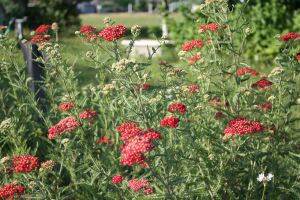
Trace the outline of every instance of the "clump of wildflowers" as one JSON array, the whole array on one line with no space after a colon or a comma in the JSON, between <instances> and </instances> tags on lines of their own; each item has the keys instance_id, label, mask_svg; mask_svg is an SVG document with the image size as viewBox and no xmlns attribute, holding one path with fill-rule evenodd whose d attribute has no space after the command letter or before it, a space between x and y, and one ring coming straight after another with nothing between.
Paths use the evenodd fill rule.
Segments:
<instances>
[{"instance_id":1,"label":"clump of wildflowers","mask_svg":"<svg viewBox=\"0 0 300 200\"><path fill-rule=\"evenodd\" d=\"M16 197L20 198L24 193L26 189L25 187L15 182L8 184L1 187L0 192L0 197L3 198L10 199Z\"/></svg>"},{"instance_id":2,"label":"clump of wildflowers","mask_svg":"<svg viewBox=\"0 0 300 200\"><path fill-rule=\"evenodd\" d=\"M16 156L12 158L12 164L13 162L12 171L15 173L26 173L30 172L34 170L40 166L39 159L36 157L29 155L25 155L21 156Z\"/></svg>"},{"instance_id":3,"label":"clump of wildflowers","mask_svg":"<svg viewBox=\"0 0 300 200\"><path fill-rule=\"evenodd\" d=\"M284 42L293 41L297 39L299 39L300 35L299 33L289 32L291 33L288 33L284 35L281 37L280 36L280 40Z\"/></svg>"}]
</instances>

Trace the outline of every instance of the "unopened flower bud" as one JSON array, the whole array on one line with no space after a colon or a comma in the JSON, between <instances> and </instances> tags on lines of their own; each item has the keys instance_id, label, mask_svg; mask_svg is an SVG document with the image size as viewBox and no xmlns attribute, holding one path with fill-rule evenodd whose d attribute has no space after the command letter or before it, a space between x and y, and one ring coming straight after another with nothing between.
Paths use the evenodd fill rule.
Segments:
<instances>
[{"instance_id":1,"label":"unopened flower bud","mask_svg":"<svg viewBox=\"0 0 300 200\"><path fill-rule=\"evenodd\" d=\"M140 35L141 31L141 27L138 25L134 25L133 27L132 25L131 31L132 35L136 37Z\"/></svg>"},{"instance_id":2,"label":"unopened flower bud","mask_svg":"<svg viewBox=\"0 0 300 200\"><path fill-rule=\"evenodd\" d=\"M40 170L41 172L46 170L47 171L51 171L53 168L55 164L55 162L53 160L49 160L41 164Z\"/></svg>"},{"instance_id":3,"label":"unopened flower bud","mask_svg":"<svg viewBox=\"0 0 300 200\"><path fill-rule=\"evenodd\" d=\"M296 104L299 105L300 105L300 99L299 97L296 101Z\"/></svg>"},{"instance_id":4,"label":"unopened flower bud","mask_svg":"<svg viewBox=\"0 0 300 200\"><path fill-rule=\"evenodd\" d=\"M109 25L111 23L112 19L109 17L105 17L104 20L104 24Z\"/></svg>"},{"instance_id":5,"label":"unopened flower bud","mask_svg":"<svg viewBox=\"0 0 300 200\"><path fill-rule=\"evenodd\" d=\"M80 35L80 31L75 31L75 35Z\"/></svg>"},{"instance_id":6,"label":"unopened flower bud","mask_svg":"<svg viewBox=\"0 0 300 200\"><path fill-rule=\"evenodd\" d=\"M36 32L35 31L31 31L30 34L30 36L35 36L36 34Z\"/></svg>"},{"instance_id":7,"label":"unopened flower bud","mask_svg":"<svg viewBox=\"0 0 300 200\"><path fill-rule=\"evenodd\" d=\"M51 28L52 30L57 31L59 28L58 24L55 22L53 24L52 22Z\"/></svg>"}]
</instances>

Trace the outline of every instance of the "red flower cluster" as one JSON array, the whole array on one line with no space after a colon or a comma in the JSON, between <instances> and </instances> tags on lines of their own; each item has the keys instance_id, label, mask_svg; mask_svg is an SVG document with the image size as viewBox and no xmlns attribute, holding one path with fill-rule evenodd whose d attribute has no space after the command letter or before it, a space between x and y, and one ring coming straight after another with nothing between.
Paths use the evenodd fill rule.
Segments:
<instances>
[{"instance_id":1,"label":"red flower cluster","mask_svg":"<svg viewBox=\"0 0 300 200\"><path fill-rule=\"evenodd\" d=\"M188 62L189 65L193 65L193 64L197 63L197 60L198 62L201 58L201 56L197 54L196 54L192 56L187 58Z\"/></svg>"},{"instance_id":2,"label":"red flower cluster","mask_svg":"<svg viewBox=\"0 0 300 200\"><path fill-rule=\"evenodd\" d=\"M280 40L284 42L289 42L287 41L299 39L300 35L300 34L292 32L288 33L281 37Z\"/></svg>"},{"instance_id":3,"label":"red flower cluster","mask_svg":"<svg viewBox=\"0 0 300 200\"><path fill-rule=\"evenodd\" d=\"M199 27L199 30L202 31L215 31L221 28L221 27L215 24L211 23L212 24L203 25Z\"/></svg>"},{"instance_id":4,"label":"red flower cluster","mask_svg":"<svg viewBox=\"0 0 300 200\"><path fill-rule=\"evenodd\" d=\"M183 44L181 50L185 51L189 51L195 48L202 48L203 46L203 42L200 40L191 40L193 41L188 41Z\"/></svg>"},{"instance_id":5,"label":"red flower cluster","mask_svg":"<svg viewBox=\"0 0 300 200\"><path fill-rule=\"evenodd\" d=\"M254 69L252 69L248 67L244 67L242 68L238 70L237 69L236 75L239 76L246 75L250 75L257 76L258 74L258 72Z\"/></svg>"},{"instance_id":6,"label":"red flower cluster","mask_svg":"<svg viewBox=\"0 0 300 200\"><path fill-rule=\"evenodd\" d=\"M239 135L247 134L251 134L263 131L263 128L260 122L257 122L251 121L241 117L237 117L237 118L230 121L229 125L224 129L224 133L227 134L241 134Z\"/></svg>"},{"instance_id":7,"label":"red flower cluster","mask_svg":"<svg viewBox=\"0 0 300 200\"><path fill-rule=\"evenodd\" d=\"M73 117L70 116L63 119L58 123L50 128L48 131L48 137L50 140L55 139L55 138L58 134L62 135L62 134L73 130L81 124L75 119L77 118Z\"/></svg>"},{"instance_id":8,"label":"red flower cluster","mask_svg":"<svg viewBox=\"0 0 300 200\"><path fill-rule=\"evenodd\" d=\"M121 161L123 165L128 165L132 166L136 163L142 165L144 164L145 158L143 154L149 151L154 148L154 143L153 145L152 140L157 140L161 138L160 133L159 133L152 129L147 129L149 130L144 131L138 127L138 124L130 122L129 123L125 123L120 126L117 127L118 132L122 133L121 134L121 138L125 143L121 146L120 150L122 154L122 156Z\"/></svg>"},{"instance_id":9,"label":"red flower cluster","mask_svg":"<svg viewBox=\"0 0 300 200\"><path fill-rule=\"evenodd\" d=\"M36 157L29 155L24 155L22 156L17 156L13 157L12 161L13 165L13 167L12 171L16 173L26 173L30 172L34 170L40 166L39 159Z\"/></svg>"},{"instance_id":10,"label":"red flower cluster","mask_svg":"<svg viewBox=\"0 0 300 200\"><path fill-rule=\"evenodd\" d=\"M178 127L179 124L178 124L180 120L179 118L171 116L172 117L165 117L162 121L161 119L160 125L164 127L169 126L170 128L174 128Z\"/></svg>"},{"instance_id":11,"label":"red flower cluster","mask_svg":"<svg viewBox=\"0 0 300 200\"><path fill-rule=\"evenodd\" d=\"M144 189L144 191L143 191L145 195L153 194L154 190L151 186L150 188L150 182L146 179L141 179L139 182L137 178L134 179L130 180L127 185L131 190L135 191L139 191L140 189Z\"/></svg>"},{"instance_id":12,"label":"red flower cluster","mask_svg":"<svg viewBox=\"0 0 300 200\"><path fill-rule=\"evenodd\" d=\"M27 189L25 187L17 183L14 182L3 186L0 190L0 197L4 198L5 196L6 198L7 199L8 199L16 195L20 198L21 195L25 193L23 192Z\"/></svg>"},{"instance_id":13,"label":"red flower cluster","mask_svg":"<svg viewBox=\"0 0 300 200\"><path fill-rule=\"evenodd\" d=\"M44 43L50 39L50 36L48 35L38 35L34 36L31 40L33 42L40 44L40 45L44 45Z\"/></svg>"},{"instance_id":14,"label":"red flower cluster","mask_svg":"<svg viewBox=\"0 0 300 200\"><path fill-rule=\"evenodd\" d=\"M112 140L108 140L106 135L105 135L100 139L102 140L96 140L96 143L105 144L113 143L112 142Z\"/></svg>"},{"instance_id":15,"label":"red flower cluster","mask_svg":"<svg viewBox=\"0 0 300 200\"><path fill-rule=\"evenodd\" d=\"M117 40L121 38L125 33L126 29L123 25L118 25L114 26L110 26L105 28L100 32L98 36L101 37L103 37L105 40L110 41Z\"/></svg>"},{"instance_id":16,"label":"red flower cluster","mask_svg":"<svg viewBox=\"0 0 300 200\"><path fill-rule=\"evenodd\" d=\"M124 176L120 175L116 175L112 178L112 182L115 184L119 184L122 183L125 178Z\"/></svg>"},{"instance_id":17,"label":"red flower cluster","mask_svg":"<svg viewBox=\"0 0 300 200\"><path fill-rule=\"evenodd\" d=\"M80 33L81 33L86 35L91 33L92 32L96 30L96 28L90 25L86 25L82 27L81 26Z\"/></svg>"},{"instance_id":18,"label":"red flower cluster","mask_svg":"<svg viewBox=\"0 0 300 200\"><path fill-rule=\"evenodd\" d=\"M79 117L82 119L87 119L88 117L88 119L92 118L97 115L97 112L93 110L88 110L90 109L83 111L80 115Z\"/></svg>"},{"instance_id":19,"label":"red flower cluster","mask_svg":"<svg viewBox=\"0 0 300 200\"><path fill-rule=\"evenodd\" d=\"M97 115L97 112L93 110L88 110L90 109L83 111L80 115L79 117L82 119L89 119L89 123L92 124L94 123L93 118L93 117Z\"/></svg>"},{"instance_id":20,"label":"red flower cluster","mask_svg":"<svg viewBox=\"0 0 300 200\"><path fill-rule=\"evenodd\" d=\"M93 33L96 29L96 28L90 25L86 25L82 27L79 31L81 33L86 36L83 39L87 42L91 42L99 37L94 33Z\"/></svg>"},{"instance_id":21,"label":"red flower cluster","mask_svg":"<svg viewBox=\"0 0 300 200\"><path fill-rule=\"evenodd\" d=\"M272 109L272 105L267 101L266 102L258 105L258 108L264 111L266 111Z\"/></svg>"},{"instance_id":22,"label":"red flower cluster","mask_svg":"<svg viewBox=\"0 0 300 200\"><path fill-rule=\"evenodd\" d=\"M298 53L295 57L299 62L300 59L300 53Z\"/></svg>"},{"instance_id":23,"label":"red flower cluster","mask_svg":"<svg viewBox=\"0 0 300 200\"><path fill-rule=\"evenodd\" d=\"M258 81L251 86L253 87L257 87L263 89L268 89L272 87L271 85L273 84L272 82L266 79L262 79Z\"/></svg>"},{"instance_id":24,"label":"red flower cluster","mask_svg":"<svg viewBox=\"0 0 300 200\"><path fill-rule=\"evenodd\" d=\"M62 104L57 108L62 111L67 111L71 110L74 106L75 104L71 102L67 102Z\"/></svg>"},{"instance_id":25,"label":"red flower cluster","mask_svg":"<svg viewBox=\"0 0 300 200\"><path fill-rule=\"evenodd\" d=\"M181 114L186 114L187 112L187 107L182 103L175 103L177 104L173 104L168 107L168 111L172 113L175 113L177 111Z\"/></svg>"},{"instance_id":26,"label":"red flower cluster","mask_svg":"<svg viewBox=\"0 0 300 200\"><path fill-rule=\"evenodd\" d=\"M43 25L45 24L41 25L34 31L38 34L43 34L48 32L51 27L51 25Z\"/></svg>"},{"instance_id":27,"label":"red flower cluster","mask_svg":"<svg viewBox=\"0 0 300 200\"><path fill-rule=\"evenodd\" d=\"M197 85L191 85L189 86L190 90L190 93L193 93L199 91L200 87Z\"/></svg>"},{"instance_id":28,"label":"red flower cluster","mask_svg":"<svg viewBox=\"0 0 300 200\"><path fill-rule=\"evenodd\" d=\"M144 91L146 91L150 89L151 87L151 85L149 83L145 83L140 86L141 85L135 85L134 88L135 91L139 91L141 89Z\"/></svg>"}]
</instances>

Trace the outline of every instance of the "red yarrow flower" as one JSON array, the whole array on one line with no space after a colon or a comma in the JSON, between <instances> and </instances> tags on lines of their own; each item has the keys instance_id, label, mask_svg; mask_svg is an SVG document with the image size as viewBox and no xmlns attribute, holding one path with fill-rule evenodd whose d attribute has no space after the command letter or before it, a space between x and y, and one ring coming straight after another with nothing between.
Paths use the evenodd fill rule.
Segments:
<instances>
[{"instance_id":1,"label":"red yarrow flower","mask_svg":"<svg viewBox=\"0 0 300 200\"><path fill-rule=\"evenodd\" d=\"M258 108L264 111L266 111L272 109L272 105L267 101L266 102L258 105Z\"/></svg>"},{"instance_id":2,"label":"red yarrow flower","mask_svg":"<svg viewBox=\"0 0 300 200\"><path fill-rule=\"evenodd\" d=\"M192 65L198 62L201 58L201 56L197 54L196 54L192 56L187 58L189 66L190 65Z\"/></svg>"},{"instance_id":3,"label":"red yarrow flower","mask_svg":"<svg viewBox=\"0 0 300 200\"><path fill-rule=\"evenodd\" d=\"M29 155L25 155L21 156L17 156L13 157L12 161L13 163L13 172L16 173L26 173L30 172L34 170L40 166L39 159L36 157Z\"/></svg>"},{"instance_id":4,"label":"red yarrow flower","mask_svg":"<svg viewBox=\"0 0 300 200\"><path fill-rule=\"evenodd\" d=\"M190 90L190 93L193 93L199 91L200 87L197 85L191 85L189 86Z\"/></svg>"},{"instance_id":5,"label":"red yarrow flower","mask_svg":"<svg viewBox=\"0 0 300 200\"><path fill-rule=\"evenodd\" d=\"M154 188L150 187L145 187L143 192L145 195L149 195L154 193Z\"/></svg>"},{"instance_id":6,"label":"red yarrow flower","mask_svg":"<svg viewBox=\"0 0 300 200\"><path fill-rule=\"evenodd\" d=\"M181 50L185 51L189 51L194 49L195 48L202 48L204 44L203 43L201 40L191 40L193 41L188 41L183 44Z\"/></svg>"},{"instance_id":7,"label":"red yarrow flower","mask_svg":"<svg viewBox=\"0 0 300 200\"><path fill-rule=\"evenodd\" d=\"M181 114L186 114L187 112L187 107L182 103L175 103L177 104L173 104L168 107L168 111L172 113L175 113L177 111Z\"/></svg>"},{"instance_id":8,"label":"red yarrow flower","mask_svg":"<svg viewBox=\"0 0 300 200\"><path fill-rule=\"evenodd\" d=\"M298 53L295 57L299 62L300 59L300 53Z\"/></svg>"},{"instance_id":9,"label":"red yarrow flower","mask_svg":"<svg viewBox=\"0 0 300 200\"><path fill-rule=\"evenodd\" d=\"M199 29L201 32L208 31L215 31L221 28L221 27L215 24L211 23L212 24L203 25L199 27Z\"/></svg>"},{"instance_id":10,"label":"red yarrow flower","mask_svg":"<svg viewBox=\"0 0 300 200\"><path fill-rule=\"evenodd\" d=\"M232 120L224 130L225 135L230 134L237 134L241 135L246 134L251 134L263 131L263 127L260 122L251 121L241 117L237 117L237 118Z\"/></svg>"},{"instance_id":11,"label":"red yarrow flower","mask_svg":"<svg viewBox=\"0 0 300 200\"><path fill-rule=\"evenodd\" d=\"M73 117L70 116L63 119L58 123L50 128L48 131L48 138L51 140L55 139L58 134L62 135L63 134L65 133L73 130L81 124L75 119L77 118Z\"/></svg>"},{"instance_id":12,"label":"red yarrow flower","mask_svg":"<svg viewBox=\"0 0 300 200\"><path fill-rule=\"evenodd\" d=\"M16 197L20 198L21 195L23 195L26 189L25 187L15 182L8 184L3 186L0 190L0 197L8 199L8 198L12 196L16 196Z\"/></svg>"},{"instance_id":13,"label":"red yarrow flower","mask_svg":"<svg viewBox=\"0 0 300 200\"><path fill-rule=\"evenodd\" d=\"M146 179L142 179L138 181L138 179L136 178L134 179L133 179L127 182L129 183L127 185L131 190L136 191L137 191L141 189L149 186L150 184L150 182Z\"/></svg>"},{"instance_id":14,"label":"red yarrow flower","mask_svg":"<svg viewBox=\"0 0 300 200\"><path fill-rule=\"evenodd\" d=\"M100 139L102 140L96 140L96 143L105 144L113 143L112 142L112 140L108 140L106 135L105 135Z\"/></svg>"},{"instance_id":15,"label":"red yarrow flower","mask_svg":"<svg viewBox=\"0 0 300 200\"><path fill-rule=\"evenodd\" d=\"M80 33L85 34L86 34L86 35L91 33L92 32L96 30L96 28L90 25L86 25L84 26L80 29Z\"/></svg>"},{"instance_id":16,"label":"red yarrow flower","mask_svg":"<svg viewBox=\"0 0 300 200\"><path fill-rule=\"evenodd\" d=\"M88 109L84 111L80 114L79 118L80 117L82 119L88 119L92 118L97 115L97 112L94 110L90 110Z\"/></svg>"},{"instance_id":17,"label":"red yarrow flower","mask_svg":"<svg viewBox=\"0 0 300 200\"><path fill-rule=\"evenodd\" d=\"M257 76L258 74L258 72L254 69L252 69L248 67L244 67L242 68L238 70L237 69L236 75L239 76L246 75L250 75Z\"/></svg>"},{"instance_id":18,"label":"red yarrow flower","mask_svg":"<svg viewBox=\"0 0 300 200\"><path fill-rule=\"evenodd\" d=\"M178 127L179 124L178 124L180 120L179 118L171 116L172 117L165 117L162 121L161 119L160 125L163 127L169 126L170 128L174 128Z\"/></svg>"},{"instance_id":19,"label":"red yarrow flower","mask_svg":"<svg viewBox=\"0 0 300 200\"><path fill-rule=\"evenodd\" d=\"M51 27L51 25L47 25L43 24L44 25L41 25L34 31L38 34L43 34L48 32Z\"/></svg>"},{"instance_id":20,"label":"red yarrow flower","mask_svg":"<svg viewBox=\"0 0 300 200\"><path fill-rule=\"evenodd\" d=\"M123 25L117 25L115 26L110 26L105 28L100 32L98 36L101 37L102 37L107 41L111 41L120 39L125 33L126 29Z\"/></svg>"},{"instance_id":21,"label":"red yarrow flower","mask_svg":"<svg viewBox=\"0 0 300 200\"><path fill-rule=\"evenodd\" d=\"M284 42L289 42L287 41L299 39L300 35L300 34L292 32L288 33L281 37L280 40Z\"/></svg>"},{"instance_id":22,"label":"red yarrow flower","mask_svg":"<svg viewBox=\"0 0 300 200\"><path fill-rule=\"evenodd\" d=\"M38 35L34 36L31 40L31 41L39 44L42 45L51 38L50 37L49 35Z\"/></svg>"},{"instance_id":23,"label":"red yarrow flower","mask_svg":"<svg viewBox=\"0 0 300 200\"><path fill-rule=\"evenodd\" d=\"M258 81L251 86L253 87L257 87L261 89L267 89L271 88L273 83L270 81L266 79L262 79Z\"/></svg>"},{"instance_id":24,"label":"red yarrow flower","mask_svg":"<svg viewBox=\"0 0 300 200\"><path fill-rule=\"evenodd\" d=\"M139 127L139 124L134 122L128 122L124 123L121 125L117 127L117 131L121 133L128 129Z\"/></svg>"},{"instance_id":25,"label":"red yarrow flower","mask_svg":"<svg viewBox=\"0 0 300 200\"><path fill-rule=\"evenodd\" d=\"M125 178L124 176L120 175L116 175L112 178L112 182L115 184L121 184Z\"/></svg>"},{"instance_id":26,"label":"red yarrow flower","mask_svg":"<svg viewBox=\"0 0 300 200\"><path fill-rule=\"evenodd\" d=\"M62 104L57 108L62 111L67 111L71 110L74 106L75 104L71 102L67 102Z\"/></svg>"}]
</instances>

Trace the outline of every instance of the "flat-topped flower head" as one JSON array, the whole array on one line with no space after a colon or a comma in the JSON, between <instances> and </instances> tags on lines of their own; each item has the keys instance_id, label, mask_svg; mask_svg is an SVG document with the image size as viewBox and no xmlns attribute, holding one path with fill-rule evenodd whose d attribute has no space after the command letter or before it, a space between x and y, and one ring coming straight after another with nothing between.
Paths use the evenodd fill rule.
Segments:
<instances>
[{"instance_id":1,"label":"flat-topped flower head","mask_svg":"<svg viewBox=\"0 0 300 200\"><path fill-rule=\"evenodd\" d=\"M228 125L224 130L225 135L228 134L237 134L241 135L246 134L250 134L257 133L263 131L263 127L260 122L251 121L241 117L238 117L230 121Z\"/></svg>"},{"instance_id":2,"label":"flat-topped flower head","mask_svg":"<svg viewBox=\"0 0 300 200\"><path fill-rule=\"evenodd\" d=\"M284 35L281 37L280 38L281 41L285 42L292 41L300 39L300 35L299 33L291 32L289 33L288 33Z\"/></svg>"},{"instance_id":3,"label":"flat-topped flower head","mask_svg":"<svg viewBox=\"0 0 300 200\"><path fill-rule=\"evenodd\" d=\"M81 124L75 119L77 118L73 117L70 116L63 119L58 123L50 128L48 131L48 138L51 140L55 139L57 135L61 135L65 133L73 130Z\"/></svg>"},{"instance_id":4,"label":"flat-topped flower head","mask_svg":"<svg viewBox=\"0 0 300 200\"><path fill-rule=\"evenodd\" d=\"M236 75L239 76L246 75L250 75L257 76L258 74L258 72L254 69L252 69L248 67L244 67L242 68L238 70L237 69Z\"/></svg>"},{"instance_id":5,"label":"flat-topped flower head","mask_svg":"<svg viewBox=\"0 0 300 200\"><path fill-rule=\"evenodd\" d=\"M252 87L256 87L257 88L262 89L262 90L271 88L273 83L270 81L264 78L260 80L253 84Z\"/></svg>"},{"instance_id":6,"label":"flat-topped flower head","mask_svg":"<svg viewBox=\"0 0 300 200\"><path fill-rule=\"evenodd\" d=\"M80 115L79 117L82 119L89 119L95 117L97 114L98 113L94 110L86 109L88 110L83 111Z\"/></svg>"},{"instance_id":7,"label":"flat-topped flower head","mask_svg":"<svg viewBox=\"0 0 300 200\"><path fill-rule=\"evenodd\" d=\"M216 24L211 23L209 24L200 26L198 29L200 32L211 31L216 31L220 29L221 27Z\"/></svg>"},{"instance_id":8,"label":"flat-topped flower head","mask_svg":"<svg viewBox=\"0 0 300 200\"><path fill-rule=\"evenodd\" d=\"M35 33L39 34L43 34L48 32L51 28L51 25L47 25L43 24L44 25L40 25L35 31Z\"/></svg>"},{"instance_id":9,"label":"flat-topped flower head","mask_svg":"<svg viewBox=\"0 0 300 200\"><path fill-rule=\"evenodd\" d=\"M91 33L96 30L96 28L90 25L86 25L82 27L81 27L80 31L79 29L80 33L81 33L86 35Z\"/></svg>"},{"instance_id":10,"label":"flat-topped flower head","mask_svg":"<svg viewBox=\"0 0 300 200\"><path fill-rule=\"evenodd\" d=\"M115 175L112 179L112 183L115 184L121 184L125 178L124 176L120 175Z\"/></svg>"},{"instance_id":11,"label":"flat-topped flower head","mask_svg":"<svg viewBox=\"0 0 300 200\"><path fill-rule=\"evenodd\" d=\"M49 39L50 41L50 36L48 35L38 35L34 36L31 40L31 41L39 44L40 45L44 45Z\"/></svg>"},{"instance_id":12,"label":"flat-topped flower head","mask_svg":"<svg viewBox=\"0 0 300 200\"><path fill-rule=\"evenodd\" d=\"M105 28L100 32L98 36L101 37L102 37L107 41L112 41L120 39L125 34L126 28L122 25L116 25L114 26L109 26Z\"/></svg>"},{"instance_id":13,"label":"flat-topped flower head","mask_svg":"<svg viewBox=\"0 0 300 200\"><path fill-rule=\"evenodd\" d=\"M181 114L186 114L187 112L187 107L182 103L175 103L177 104L173 104L168 107L168 111L174 113L177 111Z\"/></svg>"},{"instance_id":14,"label":"flat-topped flower head","mask_svg":"<svg viewBox=\"0 0 300 200\"><path fill-rule=\"evenodd\" d=\"M193 41L188 41L183 44L181 50L184 51L190 51L196 48L202 48L204 44L203 45L203 41L199 40L191 40Z\"/></svg>"},{"instance_id":15,"label":"flat-topped flower head","mask_svg":"<svg viewBox=\"0 0 300 200\"><path fill-rule=\"evenodd\" d=\"M62 111L67 111L71 110L74 106L75 104L71 102L67 102L62 104L57 108Z\"/></svg>"},{"instance_id":16,"label":"flat-topped flower head","mask_svg":"<svg viewBox=\"0 0 300 200\"><path fill-rule=\"evenodd\" d=\"M39 159L36 157L29 155L23 155L21 156L16 156L12 158L13 166L13 172L16 173L26 173L30 172L34 170L40 166Z\"/></svg>"},{"instance_id":17,"label":"flat-topped flower head","mask_svg":"<svg viewBox=\"0 0 300 200\"><path fill-rule=\"evenodd\" d=\"M167 127L167 126L171 128L175 128L178 127L180 119L176 117L170 116L172 117L165 117L162 121L161 119L160 125L163 127Z\"/></svg>"},{"instance_id":18,"label":"flat-topped flower head","mask_svg":"<svg viewBox=\"0 0 300 200\"><path fill-rule=\"evenodd\" d=\"M131 190L136 191L137 191L150 185L150 183L148 179L143 179L139 180L136 178L131 180L130 180L127 185Z\"/></svg>"},{"instance_id":19,"label":"flat-topped flower head","mask_svg":"<svg viewBox=\"0 0 300 200\"><path fill-rule=\"evenodd\" d=\"M25 187L15 182L8 184L1 187L0 190L0 198L11 199L12 195L14 197L16 197L20 198L24 193L26 189Z\"/></svg>"}]
</instances>

